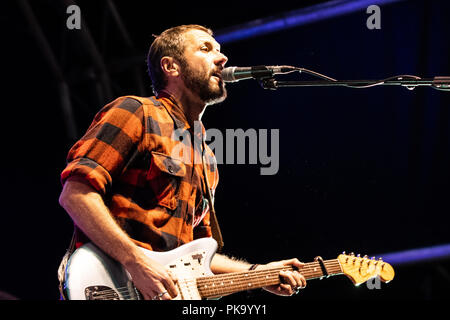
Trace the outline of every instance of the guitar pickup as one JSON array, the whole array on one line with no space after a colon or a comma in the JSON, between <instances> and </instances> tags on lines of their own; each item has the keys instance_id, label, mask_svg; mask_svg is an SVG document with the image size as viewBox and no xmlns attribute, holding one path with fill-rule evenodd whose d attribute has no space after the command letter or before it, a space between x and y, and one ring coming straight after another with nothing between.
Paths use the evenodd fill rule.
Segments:
<instances>
[{"instance_id":1,"label":"guitar pickup","mask_svg":"<svg viewBox=\"0 0 450 320\"><path fill-rule=\"evenodd\" d=\"M192 255L192 259L197 260L198 260L198 263L201 264L201 259L202 261L203 255L201 254L194 254L196 255Z\"/></svg>"}]
</instances>

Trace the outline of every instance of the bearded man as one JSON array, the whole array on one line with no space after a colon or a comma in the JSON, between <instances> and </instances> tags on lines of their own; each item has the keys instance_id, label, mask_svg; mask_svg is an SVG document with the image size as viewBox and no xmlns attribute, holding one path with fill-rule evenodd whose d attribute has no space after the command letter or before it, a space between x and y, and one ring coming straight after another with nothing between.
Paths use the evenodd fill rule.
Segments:
<instances>
[{"instance_id":1,"label":"bearded man","mask_svg":"<svg viewBox=\"0 0 450 320\"><path fill-rule=\"evenodd\" d=\"M148 97L126 96L118 98L101 109L84 135L69 151L66 167L61 174L63 188L60 198L60 203L74 221L77 246L90 241L125 268L143 298L168 300L178 297L177 275L161 264L145 255L139 247L154 251L168 251L202 237L212 237L211 224L212 200L218 181L218 170L213 152L205 143L205 130L200 120L207 106L223 101L227 95L225 85L221 78L221 73L228 59L221 51L220 45L213 38L211 30L199 25L184 25L168 29L155 38L148 53L148 68L155 96ZM264 265L253 264L216 253L211 262L211 271L215 274L235 272L278 266L291 265L300 270L304 264L297 259L283 260ZM297 271L279 271L283 283L266 287L267 291L280 295L291 295L306 286L306 279ZM183 132L197 143L189 144L189 157L177 158L173 151L181 142L175 138L174 131Z\"/></svg>"}]
</instances>

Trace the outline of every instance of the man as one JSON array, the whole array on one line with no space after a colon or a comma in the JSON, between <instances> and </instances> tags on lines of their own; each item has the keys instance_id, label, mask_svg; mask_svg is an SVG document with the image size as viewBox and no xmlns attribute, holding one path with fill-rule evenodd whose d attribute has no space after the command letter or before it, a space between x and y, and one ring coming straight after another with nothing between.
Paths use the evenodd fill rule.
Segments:
<instances>
[{"instance_id":1,"label":"man","mask_svg":"<svg viewBox=\"0 0 450 320\"><path fill-rule=\"evenodd\" d=\"M155 39L148 54L148 66L155 96L150 98L132 97L121 97L104 107L97 115L85 135L71 149L68 156L68 164L62 173L63 190L60 197L60 203L74 220L81 243L84 236L125 267L130 274L136 287L145 299L171 299L177 297L176 277L164 266L144 255L138 246L157 251L167 251L198 238L211 237L210 214L207 192L214 191L217 185L218 177L214 155L204 142L204 129L201 118L206 106L223 101L226 97L226 90L220 74L227 60L209 29L196 25L187 25L168 29ZM300 268L304 265L296 259L285 260L263 265L254 265L216 253L211 264L212 273L227 273L280 265L291 265ZM298 272L280 272L283 284L264 288L278 295L291 295L306 286L306 279ZM186 159L204 159L206 163L177 158L173 152L180 143L173 138L176 130L183 132L197 142L190 145L188 151L193 151Z\"/></svg>"}]
</instances>

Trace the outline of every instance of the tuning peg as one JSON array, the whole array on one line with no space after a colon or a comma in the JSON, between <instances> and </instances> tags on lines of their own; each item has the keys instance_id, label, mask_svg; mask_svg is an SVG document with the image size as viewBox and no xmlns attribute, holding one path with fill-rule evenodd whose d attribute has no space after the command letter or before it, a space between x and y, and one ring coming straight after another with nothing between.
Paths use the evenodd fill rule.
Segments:
<instances>
[{"instance_id":1,"label":"tuning peg","mask_svg":"<svg viewBox=\"0 0 450 320\"><path fill-rule=\"evenodd\" d=\"M363 261L366 261L367 262L367 266L371 265L370 264L370 260L366 258L368 258L367 254L363 257Z\"/></svg>"}]
</instances>

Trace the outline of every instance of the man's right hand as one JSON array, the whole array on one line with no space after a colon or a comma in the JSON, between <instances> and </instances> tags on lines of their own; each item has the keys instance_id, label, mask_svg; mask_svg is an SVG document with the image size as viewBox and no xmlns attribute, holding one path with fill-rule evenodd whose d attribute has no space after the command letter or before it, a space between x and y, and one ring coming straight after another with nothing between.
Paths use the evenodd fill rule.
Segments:
<instances>
[{"instance_id":1,"label":"man's right hand","mask_svg":"<svg viewBox=\"0 0 450 320\"><path fill-rule=\"evenodd\" d=\"M174 274L172 273L159 263L149 258L143 254L141 258L125 266L125 267L131 276L134 284L145 300L169 300L178 296L178 291L175 284L177 280Z\"/></svg>"}]
</instances>

